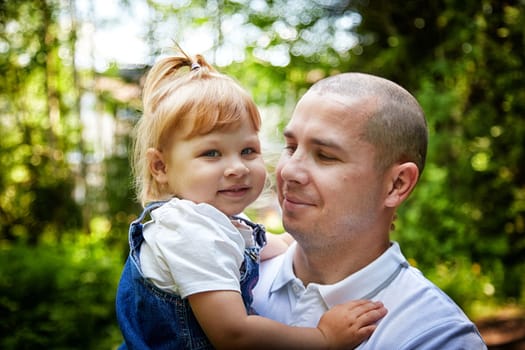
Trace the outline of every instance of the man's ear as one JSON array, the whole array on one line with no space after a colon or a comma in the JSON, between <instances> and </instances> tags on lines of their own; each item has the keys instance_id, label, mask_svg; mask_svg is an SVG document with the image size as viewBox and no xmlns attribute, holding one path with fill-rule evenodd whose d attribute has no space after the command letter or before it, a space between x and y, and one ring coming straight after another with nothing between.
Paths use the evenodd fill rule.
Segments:
<instances>
[{"instance_id":1,"label":"man's ear","mask_svg":"<svg viewBox=\"0 0 525 350\"><path fill-rule=\"evenodd\" d=\"M167 166L162 152L155 148L149 148L146 153L148 164L149 169L153 178L160 184L164 184L168 182L167 170Z\"/></svg>"},{"instance_id":2,"label":"man's ear","mask_svg":"<svg viewBox=\"0 0 525 350\"><path fill-rule=\"evenodd\" d=\"M385 205L388 207L398 207L410 194L414 188L419 178L419 171L416 164L411 162L408 162L396 165L391 169L388 181L388 192L385 201Z\"/></svg>"}]
</instances>

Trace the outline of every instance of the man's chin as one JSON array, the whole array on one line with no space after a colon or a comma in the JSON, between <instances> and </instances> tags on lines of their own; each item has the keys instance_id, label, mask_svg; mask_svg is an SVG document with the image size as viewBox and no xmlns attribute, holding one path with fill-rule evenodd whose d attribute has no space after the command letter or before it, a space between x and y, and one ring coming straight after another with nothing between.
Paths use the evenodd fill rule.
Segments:
<instances>
[{"instance_id":1,"label":"man's chin","mask_svg":"<svg viewBox=\"0 0 525 350\"><path fill-rule=\"evenodd\" d=\"M304 217L302 221L301 218L297 216L286 214L283 211L282 220L283 226L286 232L292 233L297 231L301 232L304 225Z\"/></svg>"}]
</instances>

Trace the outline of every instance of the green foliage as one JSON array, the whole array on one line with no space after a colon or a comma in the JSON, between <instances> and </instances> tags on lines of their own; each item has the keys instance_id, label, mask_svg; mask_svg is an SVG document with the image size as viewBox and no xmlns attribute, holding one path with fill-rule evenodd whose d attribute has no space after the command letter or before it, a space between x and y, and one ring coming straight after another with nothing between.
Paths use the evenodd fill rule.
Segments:
<instances>
[{"instance_id":1,"label":"green foliage","mask_svg":"<svg viewBox=\"0 0 525 350\"><path fill-rule=\"evenodd\" d=\"M104 189L104 202L107 206L105 212L105 217L112 218L111 227L118 232L127 232L130 222L133 221L141 210L141 206L137 201L132 187L132 183L129 168L129 163L127 157L112 156L114 157L109 157L105 160L106 178ZM128 253L128 242L125 235L120 235L110 234L107 242L120 251L122 257Z\"/></svg>"},{"instance_id":2,"label":"green foliage","mask_svg":"<svg viewBox=\"0 0 525 350\"><path fill-rule=\"evenodd\" d=\"M485 275L478 263L473 264L463 256L459 256L448 260L448 261L436 264L434 269L430 270L426 275L463 308L464 311L472 317L481 316L484 310L480 309L478 305L487 305L493 302L493 297L496 289L495 284L499 282L494 280L492 276ZM501 271L503 267L500 265L496 267Z\"/></svg>"},{"instance_id":3,"label":"green foliage","mask_svg":"<svg viewBox=\"0 0 525 350\"><path fill-rule=\"evenodd\" d=\"M74 187L74 178L66 157L74 147L75 137L78 133L78 122L71 116L75 109L78 90L74 89L71 55L64 54L72 38L60 32L56 24L59 6L57 1L24 1L19 3L3 1L0 13L0 45L3 51L0 57L0 144L2 168L0 175L0 239L15 240L21 239L35 243L43 232L49 229L77 227L81 224L80 210L71 195Z\"/></svg>"},{"instance_id":4,"label":"green foliage","mask_svg":"<svg viewBox=\"0 0 525 350\"><path fill-rule=\"evenodd\" d=\"M0 252L0 312L2 316L0 323L0 348L5 349L34 349L38 348L53 349L109 349L115 346L121 341L114 313L114 297L119 274L123 263L120 254L110 251L104 239L71 233L60 243L43 243L37 246L18 245L3 248Z\"/></svg>"}]
</instances>

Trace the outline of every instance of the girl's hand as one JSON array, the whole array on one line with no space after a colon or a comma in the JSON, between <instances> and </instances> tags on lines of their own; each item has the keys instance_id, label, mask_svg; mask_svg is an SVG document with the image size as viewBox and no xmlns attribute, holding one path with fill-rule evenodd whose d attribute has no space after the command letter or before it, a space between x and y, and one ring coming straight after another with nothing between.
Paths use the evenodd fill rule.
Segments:
<instances>
[{"instance_id":1,"label":"girl's hand","mask_svg":"<svg viewBox=\"0 0 525 350\"><path fill-rule=\"evenodd\" d=\"M388 313L386 309L381 302L375 302L368 300L356 300L343 304L337 305L326 312L321 318L317 327L322 332L326 339L330 349L344 349L353 348L369 337L376 328L376 323Z\"/></svg>"}]
</instances>

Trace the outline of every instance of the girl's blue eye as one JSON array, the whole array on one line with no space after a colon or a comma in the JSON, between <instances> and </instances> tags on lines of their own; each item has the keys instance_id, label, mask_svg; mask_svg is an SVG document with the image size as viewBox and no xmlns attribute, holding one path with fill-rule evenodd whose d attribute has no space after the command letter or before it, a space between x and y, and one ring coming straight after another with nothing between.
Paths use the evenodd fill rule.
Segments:
<instances>
[{"instance_id":1,"label":"girl's blue eye","mask_svg":"<svg viewBox=\"0 0 525 350\"><path fill-rule=\"evenodd\" d=\"M243 155L247 155L257 152L252 148L246 148L242 150L241 154Z\"/></svg>"},{"instance_id":2,"label":"girl's blue eye","mask_svg":"<svg viewBox=\"0 0 525 350\"><path fill-rule=\"evenodd\" d=\"M221 155L219 151L215 150L209 150L211 151L207 151L202 154L202 156L209 157L219 157Z\"/></svg>"}]
</instances>

